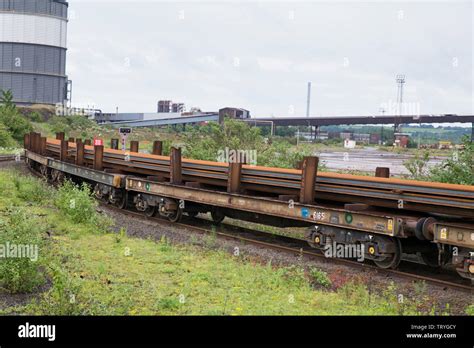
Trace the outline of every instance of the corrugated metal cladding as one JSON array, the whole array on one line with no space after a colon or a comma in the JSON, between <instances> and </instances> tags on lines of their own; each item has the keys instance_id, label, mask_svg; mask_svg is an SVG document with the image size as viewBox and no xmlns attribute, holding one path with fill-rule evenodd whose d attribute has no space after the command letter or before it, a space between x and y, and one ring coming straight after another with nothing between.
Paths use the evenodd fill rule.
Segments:
<instances>
[{"instance_id":1,"label":"corrugated metal cladding","mask_svg":"<svg viewBox=\"0 0 474 348\"><path fill-rule=\"evenodd\" d=\"M20 104L51 104L62 103L66 98L66 87L67 83L66 68L66 48L68 3L64 1L52 0L0 0L0 89L8 89L12 90L15 101Z\"/></svg>"},{"instance_id":2,"label":"corrugated metal cladding","mask_svg":"<svg viewBox=\"0 0 474 348\"><path fill-rule=\"evenodd\" d=\"M0 71L22 72L29 73L51 74L65 76L66 49L58 47L45 46L17 43L4 43L0 45Z\"/></svg>"},{"instance_id":3,"label":"corrugated metal cladding","mask_svg":"<svg viewBox=\"0 0 474 348\"><path fill-rule=\"evenodd\" d=\"M26 14L21 14L4 12L0 14L0 42L15 42L30 43L34 44L56 46L66 48L67 26L67 21L63 19L58 18Z\"/></svg>"},{"instance_id":4,"label":"corrugated metal cladding","mask_svg":"<svg viewBox=\"0 0 474 348\"><path fill-rule=\"evenodd\" d=\"M21 12L46 15L67 18L67 12L68 6L67 2L63 1L39 0L0 0L0 11L10 11Z\"/></svg>"}]
</instances>

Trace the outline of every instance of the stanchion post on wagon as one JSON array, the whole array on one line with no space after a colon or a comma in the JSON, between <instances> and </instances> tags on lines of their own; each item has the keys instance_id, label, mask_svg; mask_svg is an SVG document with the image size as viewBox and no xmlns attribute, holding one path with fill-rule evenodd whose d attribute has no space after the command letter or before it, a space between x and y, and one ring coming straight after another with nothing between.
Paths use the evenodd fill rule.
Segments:
<instances>
[{"instance_id":1,"label":"stanchion post on wagon","mask_svg":"<svg viewBox=\"0 0 474 348\"><path fill-rule=\"evenodd\" d=\"M61 140L60 145L60 161L66 162L67 161L68 149L68 141L64 140Z\"/></svg>"},{"instance_id":2,"label":"stanchion post on wagon","mask_svg":"<svg viewBox=\"0 0 474 348\"><path fill-rule=\"evenodd\" d=\"M375 173L375 177L385 178L389 178L390 176L390 168L386 167L377 167Z\"/></svg>"},{"instance_id":3,"label":"stanchion post on wagon","mask_svg":"<svg viewBox=\"0 0 474 348\"><path fill-rule=\"evenodd\" d=\"M131 141L130 144L130 152L134 152L138 153L139 151L139 142L137 141Z\"/></svg>"},{"instance_id":4,"label":"stanchion post on wagon","mask_svg":"<svg viewBox=\"0 0 474 348\"><path fill-rule=\"evenodd\" d=\"M319 157L309 156L303 159L302 167L301 171L302 171L301 185L300 192L300 203L305 204L309 204L314 203L315 195L315 187Z\"/></svg>"},{"instance_id":5,"label":"stanchion post on wagon","mask_svg":"<svg viewBox=\"0 0 474 348\"><path fill-rule=\"evenodd\" d=\"M94 148L94 156L93 169L101 171L102 169L103 171L103 158L104 146L102 145L95 145Z\"/></svg>"},{"instance_id":6,"label":"stanchion post on wagon","mask_svg":"<svg viewBox=\"0 0 474 348\"><path fill-rule=\"evenodd\" d=\"M163 146L162 141L156 140L153 143L153 149L152 151L153 155L162 155L162 150Z\"/></svg>"},{"instance_id":7,"label":"stanchion post on wagon","mask_svg":"<svg viewBox=\"0 0 474 348\"><path fill-rule=\"evenodd\" d=\"M82 139L77 139L76 142L76 153L75 164L79 166L83 166L84 164L84 144L82 141Z\"/></svg>"},{"instance_id":8,"label":"stanchion post on wagon","mask_svg":"<svg viewBox=\"0 0 474 348\"><path fill-rule=\"evenodd\" d=\"M29 150L30 136L30 134L28 133L24 135L24 149Z\"/></svg>"},{"instance_id":9,"label":"stanchion post on wagon","mask_svg":"<svg viewBox=\"0 0 474 348\"><path fill-rule=\"evenodd\" d=\"M40 155L44 156L46 155L47 139L46 137L40 137Z\"/></svg>"},{"instance_id":10,"label":"stanchion post on wagon","mask_svg":"<svg viewBox=\"0 0 474 348\"><path fill-rule=\"evenodd\" d=\"M182 168L181 153L181 149L179 148L172 147L171 149L170 160L170 182L171 184L175 184L177 185L182 184Z\"/></svg>"},{"instance_id":11,"label":"stanchion post on wagon","mask_svg":"<svg viewBox=\"0 0 474 348\"><path fill-rule=\"evenodd\" d=\"M242 163L238 162L232 162L230 163L229 164L228 173L227 192L230 193L240 193L241 179Z\"/></svg>"}]
</instances>

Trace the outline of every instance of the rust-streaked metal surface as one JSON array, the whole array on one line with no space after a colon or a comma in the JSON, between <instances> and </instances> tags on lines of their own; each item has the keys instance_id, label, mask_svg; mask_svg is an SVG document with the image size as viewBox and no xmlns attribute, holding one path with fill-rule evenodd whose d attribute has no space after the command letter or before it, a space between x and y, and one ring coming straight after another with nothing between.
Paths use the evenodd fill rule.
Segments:
<instances>
[{"instance_id":1,"label":"rust-streaked metal surface","mask_svg":"<svg viewBox=\"0 0 474 348\"><path fill-rule=\"evenodd\" d=\"M28 150L25 150L25 157L43 165L48 165L48 159L42 156Z\"/></svg>"},{"instance_id":2,"label":"rust-streaked metal surface","mask_svg":"<svg viewBox=\"0 0 474 348\"><path fill-rule=\"evenodd\" d=\"M434 228L434 242L445 244L458 246L470 248L474 248L474 226L465 224L441 223L435 223Z\"/></svg>"},{"instance_id":3,"label":"rust-streaked metal surface","mask_svg":"<svg viewBox=\"0 0 474 348\"><path fill-rule=\"evenodd\" d=\"M125 184L124 175L108 173L87 168L45 157L34 153L30 151L26 150L25 153L25 157L32 160L36 162L57 170L93 181L98 182L117 188L122 188Z\"/></svg>"},{"instance_id":4,"label":"rust-streaked metal surface","mask_svg":"<svg viewBox=\"0 0 474 348\"><path fill-rule=\"evenodd\" d=\"M132 191L151 194L215 206L281 217L308 222L376 233L392 236L399 235L401 222L399 218L390 215L370 213L349 212L342 209L334 209L313 205L279 201L279 200L213 191L155 182L138 178L126 177L126 189Z\"/></svg>"}]
</instances>

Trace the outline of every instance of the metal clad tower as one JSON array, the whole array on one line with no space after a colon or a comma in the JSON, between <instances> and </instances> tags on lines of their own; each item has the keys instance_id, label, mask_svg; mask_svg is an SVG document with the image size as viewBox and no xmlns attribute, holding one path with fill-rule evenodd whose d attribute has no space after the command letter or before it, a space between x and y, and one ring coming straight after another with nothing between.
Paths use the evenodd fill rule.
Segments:
<instances>
[{"instance_id":1,"label":"metal clad tower","mask_svg":"<svg viewBox=\"0 0 474 348\"><path fill-rule=\"evenodd\" d=\"M0 89L12 91L14 100L17 104L50 104L63 103L67 97L66 55L67 17L68 5L67 1L53 0L0 0Z\"/></svg>"}]
</instances>

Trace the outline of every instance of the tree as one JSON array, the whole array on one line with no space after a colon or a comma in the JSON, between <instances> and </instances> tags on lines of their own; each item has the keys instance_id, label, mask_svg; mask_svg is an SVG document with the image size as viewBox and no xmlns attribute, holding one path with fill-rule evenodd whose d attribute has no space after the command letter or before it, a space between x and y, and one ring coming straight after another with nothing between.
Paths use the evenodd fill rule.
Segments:
<instances>
[{"instance_id":1,"label":"tree","mask_svg":"<svg viewBox=\"0 0 474 348\"><path fill-rule=\"evenodd\" d=\"M8 110L13 111L16 109L16 105L13 102L13 92L12 94L11 90L2 90L0 100L0 102L5 110Z\"/></svg>"},{"instance_id":2,"label":"tree","mask_svg":"<svg viewBox=\"0 0 474 348\"><path fill-rule=\"evenodd\" d=\"M0 107L0 123L4 125L4 126L12 138L18 142L22 142L25 134L33 130L31 123L22 115L18 111L15 104L13 102L13 96L10 90L6 91L2 91L0 99L1 104Z\"/></svg>"}]
</instances>

